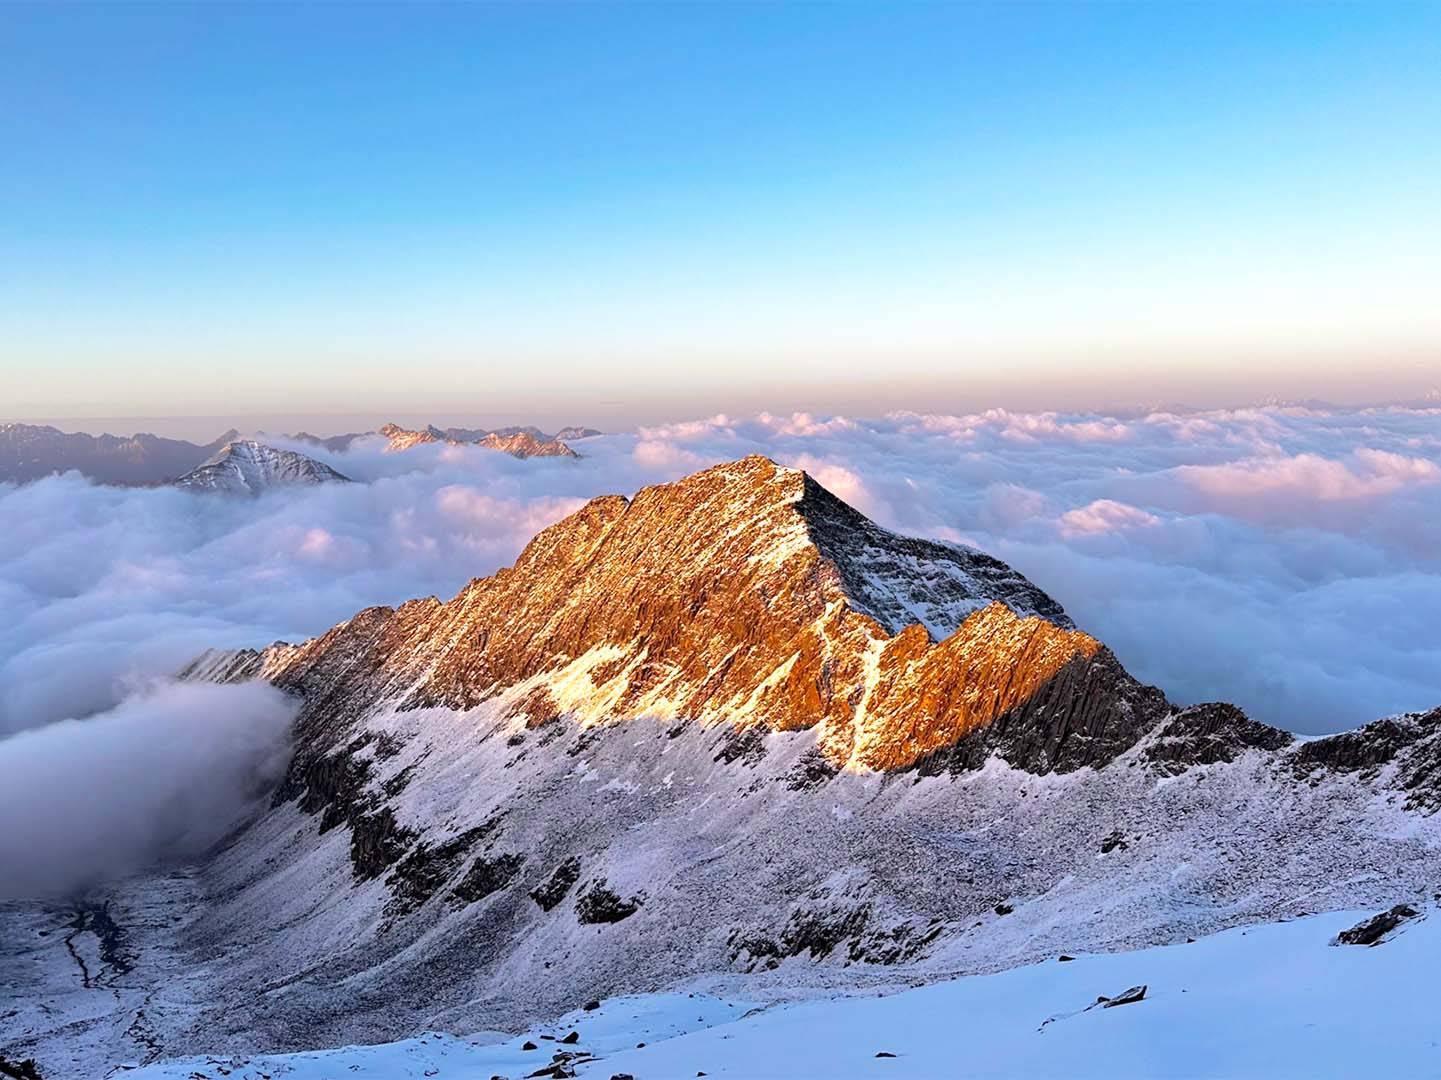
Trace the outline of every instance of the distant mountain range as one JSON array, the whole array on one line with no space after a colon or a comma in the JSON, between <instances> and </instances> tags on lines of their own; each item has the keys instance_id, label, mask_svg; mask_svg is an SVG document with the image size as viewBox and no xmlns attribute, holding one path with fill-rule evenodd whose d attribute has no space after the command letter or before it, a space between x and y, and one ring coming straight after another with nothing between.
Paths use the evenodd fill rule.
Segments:
<instances>
[{"instance_id":1,"label":"distant mountain range","mask_svg":"<svg viewBox=\"0 0 1441 1080\"><path fill-rule=\"evenodd\" d=\"M232 429L210 443L201 445L144 433L125 437L106 434L97 436L81 433L65 433L53 427L14 423L0 425L0 482L28 482L59 472L75 470L98 482L116 485L150 485L170 481L198 467L240 436Z\"/></svg>"},{"instance_id":2,"label":"distant mountain range","mask_svg":"<svg viewBox=\"0 0 1441 1080\"><path fill-rule=\"evenodd\" d=\"M176 481L205 465L242 436L233 428L207 445L142 433L126 437L63 432L51 426L12 423L0 425L0 482L26 483L57 473L74 470L100 483L123 486L151 486ZM509 427L496 430L428 427L414 432L389 423L377 431L322 437L305 432L273 438L312 444L333 453L344 453L359 439L377 435L387 438L393 451L428 442L471 443L524 458L543 456L578 456L563 440L585 439L602 433L592 428L569 427L551 435L532 427ZM250 441L262 446L270 436L260 433Z\"/></svg>"}]
</instances>

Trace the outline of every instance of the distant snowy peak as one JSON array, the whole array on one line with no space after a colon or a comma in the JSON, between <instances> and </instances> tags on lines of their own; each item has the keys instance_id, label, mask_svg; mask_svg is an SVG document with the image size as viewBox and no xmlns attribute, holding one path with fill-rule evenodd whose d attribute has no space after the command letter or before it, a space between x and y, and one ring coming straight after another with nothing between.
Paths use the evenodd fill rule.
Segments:
<instances>
[{"instance_id":1,"label":"distant snowy peak","mask_svg":"<svg viewBox=\"0 0 1441 1080\"><path fill-rule=\"evenodd\" d=\"M428 443L444 443L452 445L472 444L508 453L522 459L537 457L564 457L575 458L580 456L562 440L562 436L578 438L592 437L602 433L594 429L573 427L564 429L561 435L552 436L534 427L512 427L493 430L451 427L443 429L430 425L423 429L408 429L394 423L386 423L377 432L387 440L387 452L400 452Z\"/></svg>"},{"instance_id":2,"label":"distant snowy peak","mask_svg":"<svg viewBox=\"0 0 1441 1080\"><path fill-rule=\"evenodd\" d=\"M348 478L326 465L298 452L279 449L254 440L237 440L228 445L207 462L174 481L174 486L192 491L255 495L274 488L318 485L323 483L350 482Z\"/></svg>"}]
</instances>

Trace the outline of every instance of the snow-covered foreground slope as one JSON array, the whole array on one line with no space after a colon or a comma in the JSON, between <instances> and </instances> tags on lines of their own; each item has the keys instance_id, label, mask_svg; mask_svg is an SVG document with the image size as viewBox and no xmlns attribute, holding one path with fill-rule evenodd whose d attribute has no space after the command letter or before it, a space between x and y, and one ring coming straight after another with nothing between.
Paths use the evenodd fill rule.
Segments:
<instances>
[{"instance_id":1,"label":"snow-covered foreground slope","mask_svg":"<svg viewBox=\"0 0 1441 1080\"><path fill-rule=\"evenodd\" d=\"M753 1010L747 1002L676 993L612 999L591 1012L577 1011L512 1038L431 1034L397 1043L291 1055L180 1059L125 1074L138 1080L280 1080L367 1080L426 1076L449 1080L526 1076L548 1064L557 1051L575 1054L577 1076L606 1078L625 1073L642 1080L671 1077L916 1077L921 1076L1092 1077L1147 1076L1204 1077L1441 1076L1441 1031L1434 1022L1434 973L1441 964L1441 921L1434 917L1408 923L1376 947L1335 946L1333 938L1369 913L1351 911L1227 931L1192 943L1048 962L990 975L958 979L887 996L834 998ZM1086 1007L1140 984L1147 988L1143 1001L1113 1008ZM573 1030L581 1037L572 1045L555 1042Z\"/></svg>"}]
</instances>

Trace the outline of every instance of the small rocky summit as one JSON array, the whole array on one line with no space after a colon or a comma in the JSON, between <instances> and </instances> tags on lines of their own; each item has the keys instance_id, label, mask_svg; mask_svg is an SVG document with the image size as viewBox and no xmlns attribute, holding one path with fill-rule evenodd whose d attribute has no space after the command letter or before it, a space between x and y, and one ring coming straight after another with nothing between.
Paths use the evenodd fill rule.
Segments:
<instances>
[{"instance_id":1,"label":"small rocky summit","mask_svg":"<svg viewBox=\"0 0 1441 1080\"><path fill-rule=\"evenodd\" d=\"M350 482L348 478L326 465L298 452L279 449L254 440L238 440L228 444L210 460L174 481L172 486L191 491L255 496L274 488Z\"/></svg>"}]
</instances>

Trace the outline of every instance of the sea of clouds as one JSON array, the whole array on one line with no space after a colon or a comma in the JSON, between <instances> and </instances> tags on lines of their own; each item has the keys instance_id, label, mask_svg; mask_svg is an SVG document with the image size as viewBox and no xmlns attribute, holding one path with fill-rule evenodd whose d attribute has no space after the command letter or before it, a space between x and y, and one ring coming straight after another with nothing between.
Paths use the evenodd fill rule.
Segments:
<instances>
[{"instance_id":1,"label":"sea of clouds","mask_svg":"<svg viewBox=\"0 0 1441 1080\"><path fill-rule=\"evenodd\" d=\"M837 494L893 530L979 546L1014 565L1062 603L1080 625L1109 644L1131 671L1181 703L1230 699L1261 720L1307 734L1338 730L1383 715L1441 703L1441 409L1340 409L1274 408L1110 416L989 412L965 416L895 414L876 420L801 415L702 419L580 441L581 460L515 458L476 447L428 445L392 454L374 437L341 454L290 443L362 483L276 491L256 499L95 485L72 473L0 492L0 793L4 820L49 807L32 778L88 792L49 811L74 866L86 864L81 837L109 828L107 872L174 850L174 832L154 829L157 805L184 809L187 851L221 835L282 757L290 704L256 688L178 688L163 680L204 648L304 639L368 606L454 592L509 562L534 533L600 493L627 492L753 452L805 468ZM72 888L83 879L71 872L26 887ZM0 846L0 881L19 850ZM210 784L205 800L194 800L195 783Z\"/></svg>"}]
</instances>

